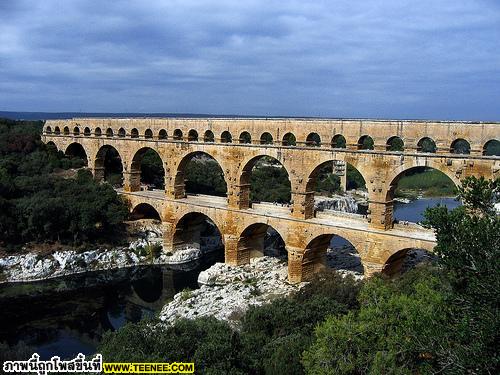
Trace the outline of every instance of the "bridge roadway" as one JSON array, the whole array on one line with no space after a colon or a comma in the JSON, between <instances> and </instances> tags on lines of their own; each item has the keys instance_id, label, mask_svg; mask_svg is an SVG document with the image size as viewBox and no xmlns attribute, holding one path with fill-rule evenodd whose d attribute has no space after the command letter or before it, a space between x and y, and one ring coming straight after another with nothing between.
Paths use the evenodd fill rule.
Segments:
<instances>
[{"instance_id":1,"label":"bridge roadway","mask_svg":"<svg viewBox=\"0 0 500 375\"><path fill-rule=\"evenodd\" d=\"M298 281L324 265L324 254L333 235L339 235L350 241L357 250L360 256L367 275L380 271L385 271L390 274L398 271L407 249L418 248L431 251L435 245L435 236L433 231L416 224L404 225L396 224L392 231L371 227L363 215L331 211L317 212L316 217L308 219L301 219L293 216L288 206L277 205L270 203L254 203L251 208L235 209L228 206L227 198L207 195L188 195L184 198L173 199L166 196L164 190L126 192L122 189L116 191L130 202L132 212L140 205L149 204L159 213L165 227L165 246L175 251L176 246L182 247L186 240L196 242L200 235L192 234L200 222L183 223L183 218L188 217L194 213L203 215L211 220L218 228L225 244L226 262L236 264L245 263L255 249L245 249L245 243L254 247L256 242L249 241L245 229L258 223L271 226L280 233L289 254L289 270L299 268L299 275L293 272L290 276L291 281ZM305 249L293 245L301 244L305 233L308 244ZM235 232L233 227L236 222L240 225ZM379 258L387 260L384 264L380 264ZM172 220L167 219L173 215L176 219ZM235 233L237 238L233 235L226 232ZM384 243L383 248L378 245Z\"/></svg>"}]
</instances>

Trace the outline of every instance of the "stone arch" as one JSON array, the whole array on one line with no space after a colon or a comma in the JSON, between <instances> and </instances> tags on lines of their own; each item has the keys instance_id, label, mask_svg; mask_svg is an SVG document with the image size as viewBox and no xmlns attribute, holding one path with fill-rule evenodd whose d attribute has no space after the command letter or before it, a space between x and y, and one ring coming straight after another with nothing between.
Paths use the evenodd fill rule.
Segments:
<instances>
[{"instance_id":1,"label":"stone arch","mask_svg":"<svg viewBox=\"0 0 500 375\"><path fill-rule=\"evenodd\" d=\"M86 151L80 143L74 142L67 146L65 151L65 155L71 158L78 158L84 161L83 166L88 166L88 156Z\"/></svg>"},{"instance_id":2,"label":"stone arch","mask_svg":"<svg viewBox=\"0 0 500 375\"><path fill-rule=\"evenodd\" d=\"M133 128L130 133L130 137L133 138L139 138L139 132L137 128Z\"/></svg>"},{"instance_id":3,"label":"stone arch","mask_svg":"<svg viewBox=\"0 0 500 375\"><path fill-rule=\"evenodd\" d=\"M302 268L301 273L302 281L308 281L314 273L330 267L339 270L347 270L362 275L364 274L364 267L358 251L352 242L348 239L342 236L330 233L318 235L310 241L305 249L302 260ZM340 246L335 245L335 240L339 241Z\"/></svg>"},{"instance_id":4,"label":"stone arch","mask_svg":"<svg viewBox=\"0 0 500 375\"><path fill-rule=\"evenodd\" d=\"M118 131L118 137L124 137L126 136L126 132L124 128L120 128Z\"/></svg>"},{"instance_id":5,"label":"stone arch","mask_svg":"<svg viewBox=\"0 0 500 375\"><path fill-rule=\"evenodd\" d=\"M291 182L290 175L285 165L275 158L267 155L258 155L252 157L241 165L243 165L240 171L239 178L239 183L240 189L239 196L240 208L250 208L252 199L255 198L256 193L252 184L251 178L254 167L260 162L265 161L266 158L275 165L279 164L286 174L288 182L288 186L291 196ZM269 184L266 185L266 191L273 192L272 186L270 185L273 181L269 179ZM283 204L287 202L279 202ZM286 200L289 202L290 198Z\"/></svg>"},{"instance_id":6,"label":"stone arch","mask_svg":"<svg viewBox=\"0 0 500 375\"><path fill-rule=\"evenodd\" d=\"M486 142L483 147L483 155L488 156L500 156L500 141L496 140L497 139L493 139Z\"/></svg>"},{"instance_id":7,"label":"stone arch","mask_svg":"<svg viewBox=\"0 0 500 375\"><path fill-rule=\"evenodd\" d=\"M237 246L237 259L243 264L249 263L251 258L260 257L267 255L282 257L289 255L287 253L283 234L267 223L257 222L249 225L242 231L238 239Z\"/></svg>"},{"instance_id":8,"label":"stone arch","mask_svg":"<svg viewBox=\"0 0 500 375\"><path fill-rule=\"evenodd\" d=\"M173 135L173 139L176 140L183 140L183 134L181 130L179 129L175 129Z\"/></svg>"},{"instance_id":9,"label":"stone arch","mask_svg":"<svg viewBox=\"0 0 500 375\"><path fill-rule=\"evenodd\" d=\"M199 190L208 190L203 194L214 195L218 195L227 196L227 191L228 183L227 178L224 172L223 163L215 157L206 152L200 151L195 151L189 153L183 157L177 166L174 181L174 198L185 198L187 195L186 190L195 190L195 194ZM225 185L220 187L225 192L223 193L217 194L217 187L209 185L205 186L200 186L199 189L196 186L186 187L186 183L190 184L188 179L187 181L186 171L190 163L194 159L202 159L204 158L206 162L209 159L215 161L216 165L213 166L214 172L218 171L222 175L222 179ZM209 184L216 181L211 180L205 182ZM208 170L208 167L205 167L204 170Z\"/></svg>"},{"instance_id":10,"label":"stone arch","mask_svg":"<svg viewBox=\"0 0 500 375\"><path fill-rule=\"evenodd\" d=\"M130 220L151 219L162 221L161 216L158 210L153 206L148 203L140 203L132 208L129 216Z\"/></svg>"},{"instance_id":11,"label":"stone arch","mask_svg":"<svg viewBox=\"0 0 500 375\"><path fill-rule=\"evenodd\" d=\"M106 181L115 187L119 187L123 186L123 182L124 162L120 154L116 148L106 143L105 145L101 146L96 155L94 165L94 177L98 182Z\"/></svg>"},{"instance_id":12,"label":"stone arch","mask_svg":"<svg viewBox=\"0 0 500 375\"><path fill-rule=\"evenodd\" d=\"M63 134L65 135L69 135L70 133L69 127L67 126L65 126L63 130Z\"/></svg>"},{"instance_id":13,"label":"stone arch","mask_svg":"<svg viewBox=\"0 0 500 375\"><path fill-rule=\"evenodd\" d=\"M188 141L191 142L198 142L198 132L196 130L192 129L188 131Z\"/></svg>"},{"instance_id":14,"label":"stone arch","mask_svg":"<svg viewBox=\"0 0 500 375\"><path fill-rule=\"evenodd\" d=\"M261 135L260 140L260 144L267 145L272 145L273 143L273 139L272 135L268 132L265 132Z\"/></svg>"},{"instance_id":15,"label":"stone arch","mask_svg":"<svg viewBox=\"0 0 500 375\"><path fill-rule=\"evenodd\" d=\"M435 141L432 138L428 137L423 137L418 141L417 146L417 150L418 152L431 153L435 153L437 149Z\"/></svg>"},{"instance_id":16,"label":"stone arch","mask_svg":"<svg viewBox=\"0 0 500 375\"><path fill-rule=\"evenodd\" d=\"M60 135L61 132L59 126L55 126L54 130L54 134L56 135Z\"/></svg>"},{"instance_id":17,"label":"stone arch","mask_svg":"<svg viewBox=\"0 0 500 375\"><path fill-rule=\"evenodd\" d=\"M283 136L282 143L283 146L296 146L296 138L294 134L290 132L288 133L287 133Z\"/></svg>"},{"instance_id":18,"label":"stone arch","mask_svg":"<svg viewBox=\"0 0 500 375\"><path fill-rule=\"evenodd\" d=\"M213 218L206 214L198 211L190 211L179 218L173 225L174 229L172 237L172 251L184 250L189 248L198 249L203 252L206 250L217 250L217 248L224 248L222 233L223 223L218 222L216 218ZM209 235L213 238L218 238L218 241L207 241L206 239Z\"/></svg>"},{"instance_id":19,"label":"stone arch","mask_svg":"<svg viewBox=\"0 0 500 375\"><path fill-rule=\"evenodd\" d=\"M114 135L113 129L111 128L107 128L106 132L106 136L109 137L113 137Z\"/></svg>"},{"instance_id":20,"label":"stone arch","mask_svg":"<svg viewBox=\"0 0 500 375\"><path fill-rule=\"evenodd\" d=\"M374 148L374 142L372 137L368 135L364 135L360 137L357 144L357 149L360 150L373 150Z\"/></svg>"},{"instance_id":21,"label":"stone arch","mask_svg":"<svg viewBox=\"0 0 500 375\"><path fill-rule=\"evenodd\" d=\"M398 136L392 136L387 140L386 145L386 150L389 151L403 152L404 150L404 141Z\"/></svg>"},{"instance_id":22,"label":"stone arch","mask_svg":"<svg viewBox=\"0 0 500 375\"><path fill-rule=\"evenodd\" d=\"M334 148L346 148L346 138L341 134L336 134L336 135L332 137L331 143L331 147Z\"/></svg>"},{"instance_id":23,"label":"stone arch","mask_svg":"<svg viewBox=\"0 0 500 375\"><path fill-rule=\"evenodd\" d=\"M392 254L386 261L382 269L382 273L390 277L396 276L403 273L421 263L425 262L429 262L435 259L435 255L426 249L416 248L406 248L397 251ZM411 259L414 254L416 259Z\"/></svg>"},{"instance_id":24,"label":"stone arch","mask_svg":"<svg viewBox=\"0 0 500 375\"><path fill-rule=\"evenodd\" d=\"M244 144L250 144L252 140L250 133L248 131L244 131L240 134L239 139L239 143Z\"/></svg>"},{"instance_id":25,"label":"stone arch","mask_svg":"<svg viewBox=\"0 0 500 375\"><path fill-rule=\"evenodd\" d=\"M89 127L85 127L84 130L84 136L89 136L91 135L91 131Z\"/></svg>"},{"instance_id":26,"label":"stone arch","mask_svg":"<svg viewBox=\"0 0 500 375\"><path fill-rule=\"evenodd\" d=\"M209 143L213 143L215 140L214 134L211 130L207 130L204 135L204 142Z\"/></svg>"},{"instance_id":27,"label":"stone arch","mask_svg":"<svg viewBox=\"0 0 500 375\"><path fill-rule=\"evenodd\" d=\"M102 131L100 127L97 127L94 132L94 135L98 137L102 136Z\"/></svg>"},{"instance_id":28,"label":"stone arch","mask_svg":"<svg viewBox=\"0 0 500 375\"><path fill-rule=\"evenodd\" d=\"M48 141L46 144L46 146L51 148L55 150L57 153L58 148L56 144L54 144L56 143L52 141Z\"/></svg>"},{"instance_id":29,"label":"stone arch","mask_svg":"<svg viewBox=\"0 0 500 375\"><path fill-rule=\"evenodd\" d=\"M80 129L77 125L76 127L74 127L73 131L73 135L75 136L79 136L80 134Z\"/></svg>"},{"instance_id":30,"label":"stone arch","mask_svg":"<svg viewBox=\"0 0 500 375\"><path fill-rule=\"evenodd\" d=\"M221 143L232 143L232 136L230 132L228 131L223 131L221 135Z\"/></svg>"},{"instance_id":31,"label":"stone arch","mask_svg":"<svg viewBox=\"0 0 500 375\"><path fill-rule=\"evenodd\" d=\"M450 146L450 153L459 154L470 154L470 148L471 150L470 144L468 141L462 138L457 138L459 139L454 140Z\"/></svg>"},{"instance_id":32,"label":"stone arch","mask_svg":"<svg viewBox=\"0 0 500 375\"><path fill-rule=\"evenodd\" d=\"M151 129L146 129L144 135L145 138L148 139L152 139L153 137L153 133Z\"/></svg>"},{"instance_id":33,"label":"stone arch","mask_svg":"<svg viewBox=\"0 0 500 375\"><path fill-rule=\"evenodd\" d=\"M309 134L306 139L306 146L311 147L320 147L321 145L321 139L318 133L313 132Z\"/></svg>"},{"instance_id":34,"label":"stone arch","mask_svg":"<svg viewBox=\"0 0 500 375\"><path fill-rule=\"evenodd\" d=\"M52 134L52 128L49 126L48 125L45 129L45 133L48 134Z\"/></svg>"},{"instance_id":35,"label":"stone arch","mask_svg":"<svg viewBox=\"0 0 500 375\"><path fill-rule=\"evenodd\" d=\"M153 188L164 189L165 183L165 176L164 163L161 157L157 151L150 147L143 147L136 151L132 159L129 178L130 178L129 185L131 191L139 191L141 188L141 183L148 185L148 189L152 186ZM148 165L144 166L143 161L147 156L148 160Z\"/></svg>"},{"instance_id":36,"label":"stone arch","mask_svg":"<svg viewBox=\"0 0 500 375\"><path fill-rule=\"evenodd\" d=\"M158 134L158 139L167 139L167 131L165 129L161 129Z\"/></svg>"}]
</instances>

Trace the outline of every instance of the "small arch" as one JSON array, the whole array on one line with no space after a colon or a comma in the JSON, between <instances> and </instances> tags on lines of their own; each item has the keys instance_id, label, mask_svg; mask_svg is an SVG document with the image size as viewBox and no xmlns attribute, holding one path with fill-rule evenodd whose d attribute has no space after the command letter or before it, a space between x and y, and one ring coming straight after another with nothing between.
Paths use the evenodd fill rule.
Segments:
<instances>
[{"instance_id":1,"label":"small arch","mask_svg":"<svg viewBox=\"0 0 500 375\"><path fill-rule=\"evenodd\" d=\"M306 139L306 146L311 147L320 147L321 145L321 139L319 135L319 134L313 132L308 135Z\"/></svg>"},{"instance_id":2,"label":"small arch","mask_svg":"<svg viewBox=\"0 0 500 375\"><path fill-rule=\"evenodd\" d=\"M428 137L423 137L418 141L417 146L417 150L418 152L429 153L435 153L437 149L436 144L434 140Z\"/></svg>"},{"instance_id":3,"label":"small arch","mask_svg":"<svg viewBox=\"0 0 500 375\"><path fill-rule=\"evenodd\" d=\"M296 146L296 138L294 134L289 132L290 133L286 133L283 137L282 144L284 146Z\"/></svg>"},{"instance_id":4,"label":"small arch","mask_svg":"<svg viewBox=\"0 0 500 375\"><path fill-rule=\"evenodd\" d=\"M172 239L172 250L175 251L189 249L199 249L203 254L216 252L222 255L224 247L221 232L217 223L208 216L199 212L190 212L181 217L177 222L175 226L175 230Z\"/></svg>"},{"instance_id":5,"label":"small arch","mask_svg":"<svg viewBox=\"0 0 500 375\"><path fill-rule=\"evenodd\" d=\"M145 138L148 139L152 139L153 137L153 133L151 129L147 129L144 134Z\"/></svg>"},{"instance_id":6,"label":"small arch","mask_svg":"<svg viewBox=\"0 0 500 375\"><path fill-rule=\"evenodd\" d=\"M260 144L267 145L272 145L273 143L273 139L272 135L268 132L265 132L261 135L260 140Z\"/></svg>"},{"instance_id":7,"label":"small arch","mask_svg":"<svg viewBox=\"0 0 500 375\"><path fill-rule=\"evenodd\" d=\"M112 128L108 128L106 131L106 136L109 137L113 137L114 135L113 129Z\"/></svg>"},{"instance_id":8,"label":"small arch","mask_svg":"<svg viewBox=\"0 0 500 375\"><path fill-rule=\"evenodd\" d=\"M120 128L118 132L118 137L124 137L126 136L126 132L124 128Z\"/></svg>"},{"instance_id":9,"label":"small arch","mask_svg":"<svg viewBox=\"0 0 500 375\"><path fill-rule=\"evenodd\" d=\"M137 128L133 128L130 133L130 137L133 138L139 138L139 132Z\"/></svg>"},{"instance_id":10,"label":"small arch","mask_svg":"<svg viewBox=\"0 0 500 375\"><path fill-rule=\"evenodd\" d=\"M130 220L152 219L155 220L161 221L161 217L159 212L151 205L147 203L140 203L134 207L129 216Z\"/></svg>"},{"instance_id":11,"label":"small arch","mask_svg":"<svg viewBox=\"0 0 500 375\"><path fill-rule=\"evenodd\" d=\"M500 156L500 141L494 139L487 142L486 142L483 148L483 155L488 156Z\"/></svg>"},{"instance_id":12,"label":"small arch","mask_svg":"<svg viewBox=\"0 0 500 375\"><path fill-rule=\"evenodd\" d=\"M338 134L333 137L332 138L331 143L331 147L334 148L346 148L346 140L344 136L340 134Z\"/></svg>"},{"instance_id":13,"label":"small arch","mask_svg":"<svg viewBox=\"0 0 500 375\"><path fill-rule=\"evenodd\" d=\"M403 140L399 137L397 136L393 136L388 139L386 143L386 150L388 151L399 152L403 152L404 150L404 144Z\"/></svg>"},{"instance_id":14,"label":"small arch","mask_svg":"<svg viewBox=\"0 0 500 375\"><path fill-rule=\"evenodd\" d=\"M66 149L64 154L72 159L81 159L81 164L79 161L75 162L73 160L72 164L72 167L77 167L87 166L88 164L88 159L87 154L83 146L79 143L74 142L76 143L71 143Z\"/></svg>"},{"instance_id":15,"label":"small arch","mask_svg":"<svg viewBox=\"0 0 500 375\"><path fill-rule=\"evenodd\" d=\"M158 139L167 139L167 131L165 129L161 129L158 134Z\"/></svg>"},{"instance_id":16,"label":"small arch","mask_svg":"<svg viewBox=\"0 0 500 375\"><path fill-rule=\"evenodd\" d=\"M437 258L436 256L427 250L423 249L413 248L406 248L408 249L403 249L396 252L389 257L383 266L382 273L390 277L400 275L417 266L424 263L430 263L434 262Z\"/></svg>"},{"instance_id":17,"label":"small arch","mask_svg":"<svg viewBox=\"0 0 500 375\"><path fill-rule=\"evenodd\" d=\"M214 134L211 130L207 130L204 135L204 142L211 143L213 143L215 140Z\"/></svg>"},{"instance_id":18,"label":"small arch","mask_svg":"<svg viewBox=\"0 0 500 375\"><path fill-rule=\"evenodd\" d=\"M102 136L102 131L100 127L97 127L94 132L94 135L98 137Z\"/></svg>"},{"instance_id":19,"label":"small arch","mask_svg":"<svg viewBox=\"0 0 500 375\"><path fill-rule=\"evenodd\" d=\"M450 152L456 154L470 154L470 143L464 139L459 138L453 141L450 147Z\"/></svg>"},{"instance_id":20,"label":"small arch","mask_svg":"<svg viewBox=\"0 0 500 375\"><path fill-rule=\"evenodd\" d=\"M91 135L91 131L89 127L85 127L84 132L84 136L89 136Z\"/></svg>"},{"instance_id":21,"label":"small arch","mask_svg":"<svg viewBox=\"0 0 500 375\"><path fill-rule=\"evenodd\" d=\"M173 135L173 139L176 140L183 140L183 134L181 130L179 129L175 129Z\"/></svg>"},{"instance_id":22,"label":"small arch","mask_svg":"<svg viewBox=\"0 0 500 375\"><path fill-rule=\"evenodd\" d=\"M49 126L47 126L45 130L45 133L48 134L52 134L52 128Z\"/></svg>"},{"instance_id":23,"label":"small arch","mask_svg":"<svg viewBox=\"0 0 500 375\"><path fill-rule=\"evenodd\" d=\"M232 136L230 132L228 131L224 131L221 135L221 142L224 143L232 143Z\"/></svg>"},{"instance_id":24,"label":"small arch","mask_svg":"<svg viewBox=\"0 0 500 375\"><path fill-rule=\"evenodd\" d=\"M368 135L364 135L360 137L358 141L357 148L359 150L373 150L374 148L374 143L373 138Z\"/></svg>"},{"instance_id":25,"label":"small arch","mask_svg":"<svg viewBox=\"0 0 500 375\"><path fill-rule=\"evenodd\" d=\"M73 135L75 136L79 136L80 135L80 131L79 127L74 127L73 131Z\"/></svg>"},{"instance_id":26,"label":"small arch","mask_svg":"<svg viewBox=\"0 0 500 375\"><path fill-rule=\"evenodd\" d=\"M64 127L63 131L64 135L69 135L70 133L69 127L65 126L67 127Z\"/></svg>"},{"instance_id":27,"label":"small arch","mask_svg":"<svg viewBox=\"0 0 500 375\"><path fill-rule=\"evenodd\" d=\"M241 133L239 137L239 143L244 144L250 144L251 142L251 136L249 132L245 131Z\"/></svg>"},{"instance_id":28,"label":"small arch","mask_svg":"<svg viewBox=\"0 0 500 375\"><path fill-rule=\"evenodd\" d=\"M243 263L249 263L250 259L265 256L272 256L284 259L287 259L288 254L286 250L285 243L281 234L276 229L269 225L264 223L254 223L244 229L239 238L237 246L238 258L242 259Z\"/></svg>"},{"instance_id":29,"label":"small arch","mask_svg":"<svg viewBox=\"0 0 500 375\"><path fill-rule=\"evenodd\" d=\"M54 134L56 135L60 135L61 132L59 127L57 125L54 129Z\"/></svg>"},{"instance_id":30,"label":"small arch","mask_svg":"<svg viewBox=\"0 0 500 375\"><path fill-rule=\"evenodd\" d=\"M196 130L192 129L188 131L188 141L191 142L198 142L198 132Z\"/></svg>"}]
</instances>

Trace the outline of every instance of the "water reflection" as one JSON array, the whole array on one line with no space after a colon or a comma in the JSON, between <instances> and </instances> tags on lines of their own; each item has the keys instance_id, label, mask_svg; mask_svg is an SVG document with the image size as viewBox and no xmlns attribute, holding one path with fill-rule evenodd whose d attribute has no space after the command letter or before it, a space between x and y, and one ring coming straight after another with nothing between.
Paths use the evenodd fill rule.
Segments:
<instances>
[{"instance_id":1,"label":"water reflection","mask_svg":"<svg viewBox=\"0 0 500 375\"><path fill-rule=\"evenodd\" d=\"M440 198L422 198L414 200L409 203L404 203L396 202L394 209L394 215L395 219L399 221L420 222L424 220L424 213L427 207L434 207L439 204L443 206L447 206L449 210L453 209L461 205L461 202L456 200L455 198L447 197L442 197Z\"/></svg>"}]
</instances>

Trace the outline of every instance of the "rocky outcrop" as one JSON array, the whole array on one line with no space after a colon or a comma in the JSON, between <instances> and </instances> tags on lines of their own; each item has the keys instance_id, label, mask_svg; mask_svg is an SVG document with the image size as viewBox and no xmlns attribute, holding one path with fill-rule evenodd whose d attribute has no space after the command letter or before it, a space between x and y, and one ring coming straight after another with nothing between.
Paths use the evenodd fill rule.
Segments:
<instances>
[{"instance_id":1,"label":"rocky outcrop","mask_svg":"<svg viewBox=\"0 0 500 375\"><path fill-rule=\"evenodd\" d=\"M160 319L165 322L170 323L179 318L186 318L190 319L205 316L213 316L218 319L227 321L236 325L249 307L253 305L261 305L280 297L286 296L298 290L304 284L294 285L289 284L287 280L287 270L286 261L278 258L264 256L259 258L253 258L249 264L236 267L227 265L223 263L217 263L205 271L201 272L197 280L201 288L194 290L185 290L175 295L174 299L163 308L160 314Z\"/></svg>"}]
</instances>

